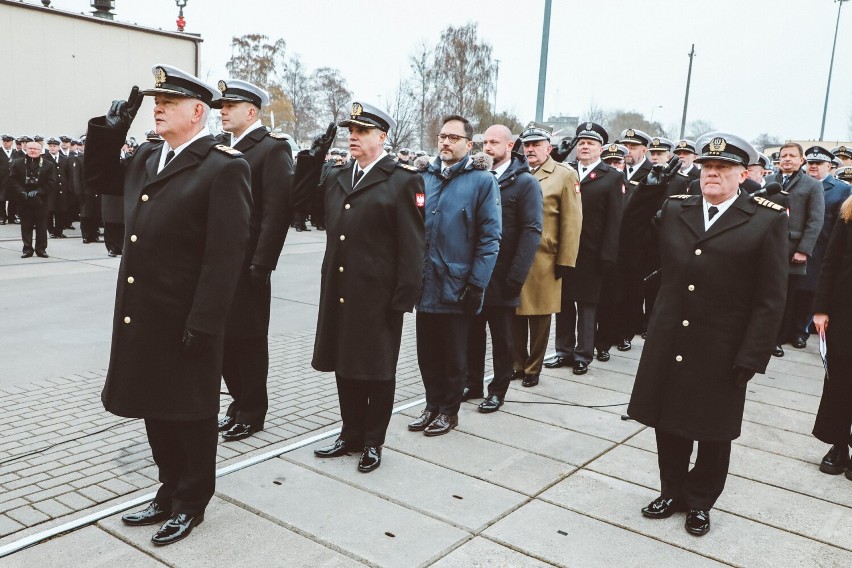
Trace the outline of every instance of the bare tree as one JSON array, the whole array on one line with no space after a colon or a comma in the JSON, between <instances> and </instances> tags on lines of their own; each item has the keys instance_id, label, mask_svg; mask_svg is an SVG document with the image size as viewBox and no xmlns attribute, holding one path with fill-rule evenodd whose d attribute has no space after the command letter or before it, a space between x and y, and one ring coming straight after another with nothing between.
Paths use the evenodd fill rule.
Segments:
<instances>
[{"instance_id":1,"label":"bare tree","mask_svg":"<svg viewBox=\"0 0 852 568\"><path fill-rule=\"evenodd\" d=\"M696 140L703 134L713 131L715 127L708 121L699 119L688 122L685 132L685 136L687 139Z\"/></svg>"},{"instance_id":2,"label":"bare tree","mask_svg":"<svg viewBox=\"0 0 852 568\"><path fill-rule=\"evenodd\" d=\"M776 146L782 144L782 141L777 136L766 133L760 133L755 139L751 141L752 145L757 149L762 152L768 147L772 146Z\"/></svg>"},{"instance_id":3,"label":"bare tree","mask_svg":"<svg viewBox=\"0 0 852 568\"><path fill-rule=\"evenodd\" d=\"M285 40L279 39L270 44L268 36L260 34L248 34L238 37L233 37L231 45L232 51L231 57L226 64L226 68L231 78L247 81L267 90L277 81L280 72L284 67Z\"/></svg>"},{"instance_id":4,"label":"bare tree","mask_svg":"<svg viewBox=\"0 0 852 568\"><path fill-rule=\"evenodd\" d=\"M599 124L609 131L609 127L608 126L611 119L611 113L607 111L600 106L593 102L592 102L589 107L583 115L581 123L589 121Z\"/></svg>"},{"instance_id":5,"label":"bare tree","mask_svg":"<svg viewBox=\"0 0 852 568\"><path fill-rule=\"evenodd\" d=\"M665 136L665 131L660 123L655 121L653 122L647 120L642 113L634 111L615 110L611 112L609 121L606 129L613 134L612 138L617 137L624 130L629 128L642 130L651 136Z\"/></svg>"},{"instance_id":6,"label":"bare tree","mask_svg":"<svg viewBox=\"0 0 852 568\"><path fill-rule=\"evenodd\" d=\"M434 72L432 66L433 54L431 48L423 41L416 49L415 53L409 57L409 63L413 74L408 83L408 87L411 97L414 101L418 112L417 129L417 146L421 149L433 149L435 145L433 140L429 136L429 124L438 120L438 116L435 94Z\"/></svg>"},{"instance_id":7,"label":"bare tree","mask_svg":"<svg viewBox=\"0 0 852 568\"><path fill-rule=\"evenodd\" d=\"M416 138L421 125L419 119L419 111L416 100L409 95L409 88L401 79L398 87L387 103L386 111L396 121L396 126L388 132L387 142L393 147L394 153L403 147L410 147Z\"/></svg>"},{"instance_id":8,"label":"bare tree","mask_svg":"<svg viewBox=\"0 0 852 568\"><path fill-rule=\"evenodd\" d=\"M323 67L316 70L313 74L319 114L317 118L321 122L328 120L337 122L341 116L345 114L345 106L352 98L352 93L348 88L347 83L337 68Z\"/></svg>"},{"instance_id":9,"label":"bare tree","mask_svg":"<svg viewBox=\"0 0 852 568\"><path fill-rule=\"evenodd\" d=\"M292 107L292 124L291 132L297 144L301 143L317 129L315 95L312 82L302 61L297 53L288 60L286 69L283 73L281 86L290 100Z\"/></svg>"},{"instance_id":10,"label":"bare tree","mask_svg":"<svg viewBox=\"0 0 852 568\"><path fill-rule=\"evenodd\" d=\"M434 62L432 70L437 96L445 113L459 114L465 116L471 113L478 101L488 101L494 86L495 65L492 59L492 45L478 39L478 27L475 22L459 27L450 26L442 32L440 41L434 53Z\"/></svg>"}]
</instances>

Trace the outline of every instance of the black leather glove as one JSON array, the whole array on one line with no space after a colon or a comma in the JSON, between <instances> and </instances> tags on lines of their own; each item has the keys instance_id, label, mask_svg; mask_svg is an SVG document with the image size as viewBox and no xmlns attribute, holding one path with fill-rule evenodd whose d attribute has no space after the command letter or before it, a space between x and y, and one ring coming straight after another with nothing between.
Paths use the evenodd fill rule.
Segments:
<instances>
[{"instance_id":1,"label":"black leather glove","mask_svg":"<svg viewBox=\"0 0 852 568\"><path fill-rule=\"evenodd\" d=\"M578 138L572 138L564 137L557 147L552 148L551 153L551 157L558 162L563 162L570 154L576 146L578 142Z\"/></svg>"},{"instance_id":2,"label":"black leather glove","mask_svg":"<svg viewBox=\"0 0 852 568\"><path fill-rule=\"evenodd\" d=\"M328 127L325 133L314 138L309 152L312 156L324 159L334 141L337 130L337 126L335 122L331 122Z\"/></svg>"},{"instance_id":3,"label":"black leather glove","mask_svg":"<svg viewBox=\"0 0 852 568\"><path fill-rule=\"evenodd\" d=\"M114 100L105 118L107 127L124 130L128 130L136 115L140 107L144 97L140 94L138 86L134 85L129 96L127 101L121 100Z\"/></svg>"},{"instance_id":4,"label":"black leather glove","mask_svg":"<svg viewBox=\"0 0 852 568\"><path fill-rule=\"evenodd\" d=\"M32 190L25 193L27 199L34 199L38 197L38 193L36 190Z\"/></svg>"},{"instance_id":5,"label":"black leather glove","mask_svg":"<svg viewBox=\"0 0 852 568\"><path fill-rule=\"evenodd\" d=\"M652 167L644 182L645 185L667 185L672 178L680 168L680 160L678 156L673 156L666 165L656 164Z\"/></svg>"},{"instance_id":6,"label":"black leather glove","mask_svg":"<svg viewBox=\"0 0 852 568\"><path fill-rule=\"evenodd\" d=\"M212 345L214 336L209 334L187 328L184 328L182 343L182 355L184 358L193 359L197 358L209 351Z\"/></svg>"},{"instance_id":7,"label":"black leather glove","mask_svg":"<svg viewBox=\"0 0 852 568\"><path fill-rule=\"evenodd\" d=\"M465 314L474 315L478 313L483 305L484 291L483 289L468 282L459 297L459 302L462 306Z\"/></svg>"},{"instance_id":8,"label":"black leather glove","mask_svg":"<svg viewBox=\"0 0 852 568\"><path fill-rule=\"evenodd\" d=\"M566 277L569 273L571 267L559 265L557 264L554 271L556 279L560 279Z\"/></svg>"},{"instance_id":9,"label":"black leather glove","mask_svg":"<svg viewBox=\"0 0 852 568\"><path fill-rule=\"evenodd\" d=\"M736 365L734 365L734 382L735 386L739 388L744 389L749 381L752 379L755 374L755 371Z\"/></svg>"},{"instance_id":10,"label":"black leather glove","mask_svg":"<svg viewBox=\"0 0 852 568\"><path fill-rule=\"evenodd\" d=\"M267 268L255 265L251 265L249 270L252 284L253 287L258 290L262 290L270 285L270 279L271 271Z\"/></svg>"}]
</instances>

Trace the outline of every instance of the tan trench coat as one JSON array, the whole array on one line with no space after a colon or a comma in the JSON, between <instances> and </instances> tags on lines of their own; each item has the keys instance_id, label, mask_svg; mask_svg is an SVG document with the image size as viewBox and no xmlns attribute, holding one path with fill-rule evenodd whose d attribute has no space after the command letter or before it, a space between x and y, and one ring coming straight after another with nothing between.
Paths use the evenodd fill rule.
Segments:
<instances>
[{"instance_id":1,"label":"tan trench coat","mask_svg":"<svg viewBox=\"0 0 852 568\"><path fill-rule=\"evenodd\" d=\"M562 281L555 278L555 265L574 267L576 262L582 225L582 207L578 174L569 165L555 162L551 157L533 174L540 183L543 195L542 237L526 281L522 289L516 314L524 316L553 314L561 311L561 295Z\"/></svg>"}]
</instances>

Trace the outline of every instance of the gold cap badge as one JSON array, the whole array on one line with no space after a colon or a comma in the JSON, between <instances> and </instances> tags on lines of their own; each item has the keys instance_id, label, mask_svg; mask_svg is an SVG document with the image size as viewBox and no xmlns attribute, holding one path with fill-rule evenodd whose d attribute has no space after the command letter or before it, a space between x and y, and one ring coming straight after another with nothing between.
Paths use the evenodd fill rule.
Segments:
<instances>
[{"instance_id":1,"label":"gold cap badge","mask_svg":"<svg viewBox=\"0 0 852 568\"><path fill-rule=\"evenodd\" d=\"M220 80L217 85L220 92L224 94L227 89L227 85L225 81L224 80Z\"/></svg>"},{"instance_id":2,"label":"gold cap badge","mask_svg":"<svg viewBox=\"0 0 852 568\"><path fill-rule=\"evenodd\" d=\"M363 106L359 103L356 102L352 104L351 114L351 118L354 118L361 115L363 111Z\"/></svg>"},{"instance_id":3,"label":"gold cap badge","mask_svg":"<svg viewBox=\"0 0 852 568\"><path fill-rule=\"evenodd\" d=\"M159 88L162 84L166 82L167 76L165 69L161 67L157 67L154 71L155 87Z\"/></svg>"},{"instance_id":4,"label":"gold cap badge","mask_svg":"<svg viewBox=\"0 0 852 568\"><path fill-rule=\"evenodd\" d=\"M727 144L725 139L721 137L717 137L712 139L709 145L709 152L723 152L725 149Z\"/></svg>"},{"instance_id":5,"label":"gold cap badge","mask_svg":"<svg viewBox=\"0 0 852 568\"><path fill-rule=\"evenodd\" d=\"M632 129L628 129L625 133L626 137L635 137L635 131Z\"/></svg>"}]
</instances>

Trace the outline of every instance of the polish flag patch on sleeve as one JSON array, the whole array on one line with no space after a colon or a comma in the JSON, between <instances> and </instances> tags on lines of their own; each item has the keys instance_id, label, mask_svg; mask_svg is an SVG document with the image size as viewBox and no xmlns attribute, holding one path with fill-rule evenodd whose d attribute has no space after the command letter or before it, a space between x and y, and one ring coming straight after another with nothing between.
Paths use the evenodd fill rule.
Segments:
<instances>
[{"instance_id":1,"label":"polish flag patch on sleeve","mask_svg":"<svg viewBox=\"0 0 852 568\"><path fill-rule=\"evenodd\" d=\"M419 209L425 207L425 194L423 193L417 193L416 196L416 205Z\"/></svg>"}]
</instances>

